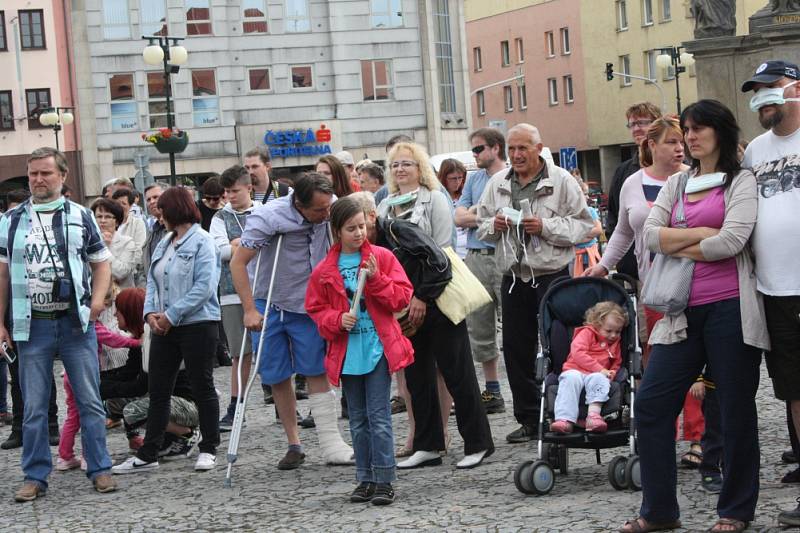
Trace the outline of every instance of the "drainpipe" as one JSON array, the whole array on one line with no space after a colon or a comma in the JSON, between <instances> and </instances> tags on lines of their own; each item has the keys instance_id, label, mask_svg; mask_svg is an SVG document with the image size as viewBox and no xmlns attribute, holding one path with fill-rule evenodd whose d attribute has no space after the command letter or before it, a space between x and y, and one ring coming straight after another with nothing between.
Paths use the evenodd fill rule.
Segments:
<instances>
[{"instance_id":1,"label":"drainpipe","mask_svg":"<svg viewBox=\"0 0 800 533\"><path fill-rule=\"evenodd\" d=\"M13 28L15 54L16 62L16 69L18 88L19 110L22 111L27 109L24 101L24 90L22 76L22 71L21 48L19 38L19 34L18 17L14 17L10 22ZM27 118L27 111L23 115L14 118L17 120L22 120Z\"/></svg>"},{"instance_id":2,"label":"drainpipe","mask_svg":"<svg viewBox=\"0 0 800 533\"><path fill-rule=\"evenodd\" d=\"M70 0L62 0L62 10L63 22L65 30L65 49L69 80L69 91L70 105L78 109L76 100L75 77L72 52L72 31L71 16L72 8ZM78 168L72 170L75 178L76 192L82 202L85 199L83 177L83 153L81 149L79 132L78 127L81 118L79 113L76 113L76 119L71 125L74 149L76 154L76 159Z\"/></svg>"}]
</instances>

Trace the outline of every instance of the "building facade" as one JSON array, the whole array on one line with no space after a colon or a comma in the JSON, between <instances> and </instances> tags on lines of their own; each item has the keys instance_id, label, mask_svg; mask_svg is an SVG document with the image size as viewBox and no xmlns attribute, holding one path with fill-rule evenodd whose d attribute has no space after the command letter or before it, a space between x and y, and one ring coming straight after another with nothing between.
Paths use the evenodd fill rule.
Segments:
<instances>
[{"instance_id":1,"label":"building facade","mask_svg":"<svg viewBox=\"0 0 800 533\"><path fill-rule=\"evenodd\" d=\"M57 145L53 129L40 124L39 115L50 107L71 107L75 105L76 87L72 71L69 2L49 0L5 0L0 5L0 71L5 73L0 79L0 201L4 202L5 192L14 188L27 187L27 157L35 148ZM82 180L78 130L77 120L57 132L59 147L66 153L70 167L68 182L80 197Z\"/></svg>"},{"instance_id":2,"label":"building facade","mask_svg":"<svg viewBox=\"0 0 800 533\"><path fill-rule=\"evenodd\" d=\"M196 182L241 160L241 154L256 146L268 146L277 172L293 173L313 165L321 154L349 150L355 158L384 159L384 143L393 135L406 133L434 153L463 149L471 119L470 100L465 96L467 84L463 3L453 0L73 0L74 31L85 153L87 190L96 195L107 178L135 175L137 154L149 156L149 171L158 179L170 175L167 159L142 140L141 134L167 125L163 68L146 65L142 59L143 35L186 37L181 43L188 51L188 60L172 78L175 125L189 134L188 148L176 158L176 174Z\"/></svg>"}]
</instances>

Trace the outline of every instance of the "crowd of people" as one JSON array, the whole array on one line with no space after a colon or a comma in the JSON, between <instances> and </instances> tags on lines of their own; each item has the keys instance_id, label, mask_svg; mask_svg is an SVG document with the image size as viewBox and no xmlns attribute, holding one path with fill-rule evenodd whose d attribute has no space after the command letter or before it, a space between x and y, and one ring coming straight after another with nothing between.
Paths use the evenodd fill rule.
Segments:
<instances>
[{"instance_id":1,"label":"crowd of people","mask_svg":"<svg viewBox=\"0 0 800 533\"><path fill-rule=\"evenodd\" d=\"M732 111L716 100L699 100L672 117L647 102L631 105L625 116L638 152L618 167L610 189L608 225L587 204L588 187L575 168L571 172L542 157L544 142L537 127L521 122L507 131L479 128L468 137L478 170L468 173L463 163L448 158L435 170L424 148L402 134L387 142L384 166L343 153L320 158L313 169L287 184L272 179L269 152L256 147L242 161L203 183L198 200L188 187L153 184L139 194L127 178L112 181L88 209L68 199L63 188L68 169L64 155L48 147L36 150L28 157L29 195L14 191L0 223L0 309L6 318L0 334L11 370L13 415L7 413L5 368L0 366L0 418L13 427L2 449L21 447L24 482L14 499L29 502L45 493L53 464L48 446L59 445L55 470L84 469L98 492L116 491L115 475L155 470L161 461L199 450L195 471L214 469L221 434L234 428L247 383L258 377L286 435L287 449L276 468L291 471L306 461L297 423L315 427L322 461L355 466L357 484L349 500L391 505L398 470L439 465L452 444L447 429L452 410L465 446L456 468L476 468L496 451L489 415L506 411L497 368L503 356L517 428L504 438L511 445L538 439L542 391L535 370L540 302L554 281L571 276L605 277L615 270L636 278L644 292L659 281L654 259L672 257L692 261L685 304L665 311L642 305L637 310L644 355L635 416L643 494L640 515L619 530L627 533L680 528L674 454L680 426L689 445L679 464L700 470L702 489L719 494L718 520L709 531L743 531L754 516L760 478L756 398L761 357L764 352L777 399L785 402L792 450L783 454L786 462L797 462L800 425L800 282L788 266L800 257L800 234L790 216L800 201L800 92L797 65L768 60L741 86L766 132L745 147ZM586 324L576 329L547 432L607 431L602 408L621 363L620 335L633 317L615 303L601 302L586 311ZM132 455L113 467L106 446L106 428L123 425ZM59 433L53 359L63 361L67 415ZM232 361L229 404L214 387L214 367ZM391 414L405 409L410 427L403 445L396 449ZM339 430L337 388L348 417L351 446ZM452 294L463 283L477 283L479 304ZM800 525L800 506L777 517L782 524ZM296 407L300 397L308 397L311 415L304 419ZM785 475L783 482L800 483L800 469ZM580 391L586 390L587 415L581 420ZM80 429L81 456L73 449ZM609 238L602 255L598 238Z\"/></svg>"}]
</instances>

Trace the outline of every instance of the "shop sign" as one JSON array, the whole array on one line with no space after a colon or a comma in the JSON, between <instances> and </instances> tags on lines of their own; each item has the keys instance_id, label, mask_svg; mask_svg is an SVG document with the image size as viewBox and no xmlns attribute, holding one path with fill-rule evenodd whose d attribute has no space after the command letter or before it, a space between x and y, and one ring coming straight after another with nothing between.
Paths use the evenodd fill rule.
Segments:
<instances>
[{"instance_id":1,"label":"shop sign","mask_svg":"<svg viewBox=\"0 0 800 533\"><path fill-rule=\"evenodd\" d=\"M318 156L332 153L331 142L331 131L322 123L316 131L311 128L306 129L268 130L264 137L265 144L269 147L271 158L281 157Z\"/></svg>"}]
</instances>

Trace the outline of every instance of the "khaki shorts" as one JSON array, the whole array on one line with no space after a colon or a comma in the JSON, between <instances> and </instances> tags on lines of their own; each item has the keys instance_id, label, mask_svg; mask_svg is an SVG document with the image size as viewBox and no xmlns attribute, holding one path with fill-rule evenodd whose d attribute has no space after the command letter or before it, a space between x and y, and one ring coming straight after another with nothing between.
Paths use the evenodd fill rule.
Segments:
<instances>
[{"instance_id":1,"label":"khaki shorts","mask_svg":"<svg viewBox=\"0 0 800 533\"><path fill-rule=\"evenodd\" d=\"M501 348L499 343L498 324L501 319L501 303L500 288L502 277L497 270L494 255L482 254L469 249L464 261L469 269L474 274L489 293L493 301L468 315L466 320L468 328L471 347L474 361L482 363L498 358Z\"/></svg>"},{"instance_id":2,"label":"khaki shorts","mask_svg":"<svg viewBox=\"0 0 800 533\"><path fill-rule=\"evenodd\" d=\"M241 304L221 305L222 323L227 338L229 351L231 357L239 357L243 340L245 344L244 350L244 354L248 354L252 353L251 338L249 334L244 335L243 316L243 307Z\"/></svg>"}]
</instances>

